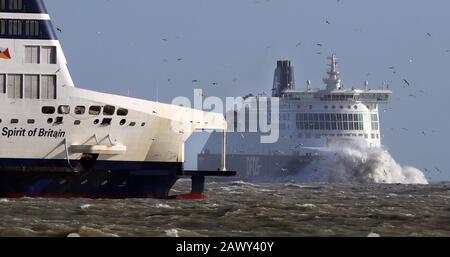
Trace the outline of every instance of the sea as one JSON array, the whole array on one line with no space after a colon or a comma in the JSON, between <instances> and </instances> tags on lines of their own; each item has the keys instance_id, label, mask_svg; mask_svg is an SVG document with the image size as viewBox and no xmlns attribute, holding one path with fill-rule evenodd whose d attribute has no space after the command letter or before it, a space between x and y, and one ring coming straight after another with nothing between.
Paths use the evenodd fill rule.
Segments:
<instances>
[{"instance_id":1,"label":"sea","mask_svg":"<svg viewBox=\"0 0 450 257\"><path fill-rule=\"evenodd\" d=\"M369 236L392 237L429 237L450 236L450 183L433 183L425 185L377 184L300 183L293 181L287 181L274 183L238 181L210 181L206 184L208 200L166 200L144 199L109 200L69 199L0 199L0 236L5 237L188 237L228 237L232 236L247 237L310 237L365 237ZM180 194L190 190L190 181L182 180L172 189L172 194Z\"/></svg>"}]
</instances>

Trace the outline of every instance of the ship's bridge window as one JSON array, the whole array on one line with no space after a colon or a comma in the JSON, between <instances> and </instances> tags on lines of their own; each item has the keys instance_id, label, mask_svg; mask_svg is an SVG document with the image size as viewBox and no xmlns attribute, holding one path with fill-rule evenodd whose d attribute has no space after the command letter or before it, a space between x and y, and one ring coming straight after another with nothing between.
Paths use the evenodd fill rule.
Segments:
<instances>
[{"instance_id":1,"label":"ship's bridge window","mask_svg":"<svg viewBox=\"0 0 450 257\"><path fill-rule=\"evenodd\" d=\"M40 32L40 25L39 21L35 20L28 20L26 21L25 22L25 35L28 36L39 36Z\"/></svg>"},{"instance_id":2,"label":"ship's bridge window","mask_svg":"<svg viewBox=\"0 0 450 257\"><path fill-rule=\"evenodd\" d=\"M7 32L6 27L7 27L6 24L7 24L6 20L0 20L0 35L5 35L7 34L6 30Z\"/></svg>"},{"instance_id":3,"label":"ship's bridge window","mask_svg":"<svg viewBox=\"0 0 450 257\"><path fill-rule=\"evenodd\" d=\"M40 47L38 46L25 46L25 63L28 64L39 64L40 62Z\"/></svg>"},{"instance_id":4,"label":"ship's bridge window","mask_svg":"<svg viewBox=\"0 0 450 257\"><path fill-rule=\"evenodd\" d=\"M22 35L22 31L23 21L21 20L9 20L8 28L9 34L14 36L18 36Z\"/></svg>"},{"instance_id":5,"label":"ship's bridge window","mask_svg":"<svg viewBox=\"0 0 450 257\"><path fill-rule=\"evenodd\" d=\"M6 93L6 74L0 74L0 90L3 92L1 93Z\"/></svg>"},{"instance_id":6,"label":"ship's bridge window","mask_svg":"<svg viewBox=\"0 0 450 257\"><path fill-rule=\"evenodd\" d=\"M9 0L9 9L12 10L22 10L23 8L23 0Z\"/></svg>"},{"instance_id":7,"label":"ship's bridge window","mask_svg":"<svg viewBox=\"0 0 450 257\"><path fill-rule=\"evenodd\" d=\"M56 89L56 75L42 75L41 78L41 99L56 99L57 94Z\"/></svg>"},{"instance_id":8,"label":"ship's bridge window","mask_svg":"<svg viewBox=\"0 0 450 257\"><path fill-rule=\"evenodd\" d=\"M103 109L103 115L110 116L112 116L113 115L115 111L115 107L114 106L106 105Z\"/></svg>"},{"instance_id":9,"label":"ship's bridge window","mask_svg":"<svg viewBox=\"0 0 450 257\"><path fill-rule=\"evenodd\" d=\"M81 115L85 114L86 108L85 106L76 106L74 111L76 115Z\"/></svg>"},{"instance_id":10,"label":"ship's bridge window","mask_svg":"<svg viewBox=\"0 0 450 257\"><path fill-rule=\"evenodd\" d=\"M42 107L42 113L45 114L54 114L56 110L55 107L51 106L46 106Z\"/></svg>"},{"instance_id":11,"label":"ship's bridge window","mask_svg":"<svg viewBox=\"0 0 450 257\"><path fill-rule=\"evenodd\" d=\"M117 111L117 115L120 116L127 116L128 114L128 110L123 108L119 108Z\"/></svg>"},{"instance_id":12,"label":"ship's bridge window","mask_svg":"<svg viewBox=\"0 0 450 257\"><path fill-rule=\"evenodd\" d=\"M89 115L94 115L96 116L100 114L101 112L101 108L102 110L101 106L91 106L89 110Z\"/></svg>"},{"instance_id":13,"label":"ship's bridge window","mask_svg":"<svg viewBox=\"0 0 450 257\"><path fill-rule=\"evenodd\" d=\"M39 75L24 75L24 98L29 99L39 99Z\"/></svg>"},{"instance_id":14,"label":"ship's bridge window","mask_svg":"<svg viewBox=\"0 0 450 257\"><path fill-rule=\"evenodd\" d=\"M58 114L69 114L70 112L70 106L66 105L62 105L58 107Z\"/></svg>"},{"instance_id":15,"label":"ship's bridge window","mask_svg":"<svg viewBox=\"0 0 450 257\"><path fill-rule=\"evenodd\" d=\"M7 84L7 89L8 97L11 98L23 98L22 89L22 75L8 75Z\"/></svg>"},{"instance_id":16,"label":"ship's bridge window","mask_svg":"<svg viewBox=\"0 0 450 257\"><path fill-rule=\"evenodd\" d=\"M42 56L42 63L45 64L55 64L57 63L56 59L56 47L54 46L44 46L41 48Z\"/></svg>"}]
</instances>

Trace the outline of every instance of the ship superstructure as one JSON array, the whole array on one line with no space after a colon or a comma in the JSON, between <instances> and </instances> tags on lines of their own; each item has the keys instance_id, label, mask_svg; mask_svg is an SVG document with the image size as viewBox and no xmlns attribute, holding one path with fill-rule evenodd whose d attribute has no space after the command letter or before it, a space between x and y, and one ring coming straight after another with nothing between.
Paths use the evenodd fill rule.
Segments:
<instances>
[{"instance_id":1,"label":"ship superstructure","mask_svg":"<svg viewBox=\"0 0 450 257\"><path fill-rule=\"evenodd\" d=\"M261 133L237 132L228 134L228 167L234 169L239 168L243 177L264 176L279 176L283 174L291 175L301 171L304 166L311 162L313 158L320 156L320 152L327 151L327 147L334 143L349 141L357 141L370 147L381 147L381 129L378 105L388 103L391 93L387 86L377 89L370 89L366 80L364 88L345 88L342 84L338 67L337 57L334 53L330 58L330 68L327 72L328 76L322 80L327 85L324 89L312 88L310 81L307 81L307 88L303 90L296 90L293 69L290 61L278 61L275 76L272 97L279 99L279 138L277 142L272 144L264 144L260 142ZM218 135L213 134L198 157L198 169L206 169L218 161L218 149L215 144L220 143Z\"/></svg>"},{"instance_id":2,"label":"ship superstructure","mask_svg":"<svg viewBox=\"0 0 450 257\"><path fill-rule=\"evenodd\" d=\"M67 66L67 62L47 11L42 0L0 0L0 196L89 197L123 198L128 197L166 197L174 183L183 175L194 175L198 182L196 192L201 193L205 173L187 172L183 170L185 141L197 130L226 130L227 126L223 115L204 112L182 107L86 90L75 87Z\"/></svg>"}]
</instances>

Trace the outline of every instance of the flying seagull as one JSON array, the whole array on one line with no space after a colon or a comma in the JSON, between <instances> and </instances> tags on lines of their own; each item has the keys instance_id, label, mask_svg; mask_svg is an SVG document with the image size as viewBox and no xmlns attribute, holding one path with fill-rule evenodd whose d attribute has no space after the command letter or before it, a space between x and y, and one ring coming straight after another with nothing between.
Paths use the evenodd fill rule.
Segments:
<instances>
[{"instance_id":1,"label":"flying seagull","mask_svg":"<svg viewBox=\"0 0 450 257\"><path fill-rule=\"evenodd\" d=\"M404 84L408 86L411 86L410 82L408 80L404 79L403 80Z\"/></svg>"}]
</instances>

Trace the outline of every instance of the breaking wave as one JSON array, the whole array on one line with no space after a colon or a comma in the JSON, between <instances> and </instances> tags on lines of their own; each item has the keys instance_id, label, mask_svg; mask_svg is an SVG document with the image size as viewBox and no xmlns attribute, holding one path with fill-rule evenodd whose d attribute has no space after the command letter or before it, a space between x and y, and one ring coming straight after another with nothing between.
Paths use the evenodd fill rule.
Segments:
<instances>
[{"instance_id":1,"label":"breaking wave","mask_svg":"<svg viewBox=\"0 0 450 257\"><path fill-rule=\"evenodd\" d=\"M303 182L319 182L342 183L381 183L392 184L396 183L401 184L429 184L423 172L413 167L403 167L397 163L385 148L373 148L365 146L356 142L340 142L330 146L326 152L320 154L320 158L317 158L299 174L299 179Z\"/></svg>"}]
</instances>

